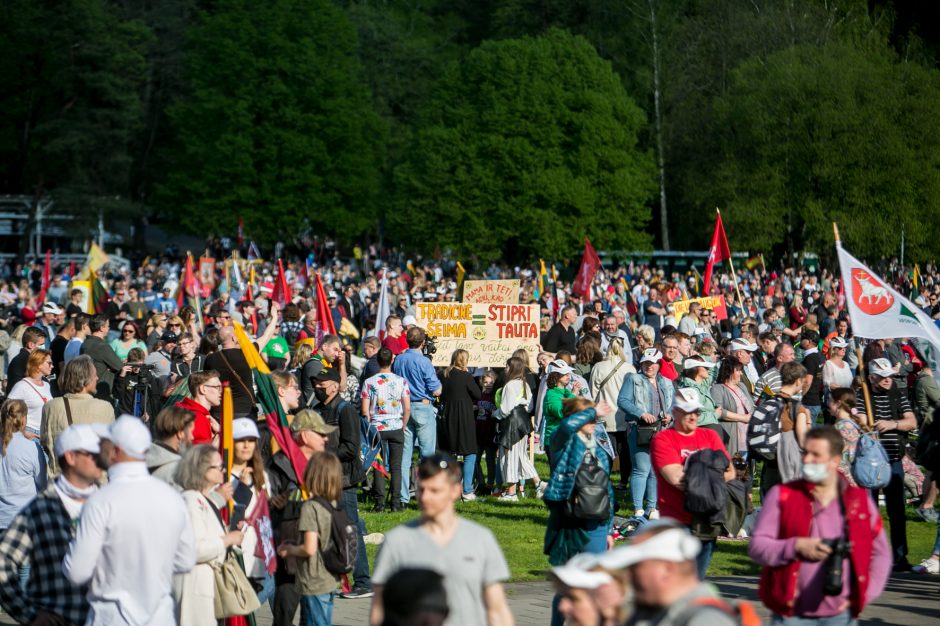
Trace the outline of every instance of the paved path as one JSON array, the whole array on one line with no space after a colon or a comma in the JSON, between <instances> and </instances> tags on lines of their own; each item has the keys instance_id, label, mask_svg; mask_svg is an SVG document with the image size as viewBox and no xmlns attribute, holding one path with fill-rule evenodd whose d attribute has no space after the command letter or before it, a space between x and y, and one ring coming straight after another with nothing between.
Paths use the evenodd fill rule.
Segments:
<instances>
[{"instance_id":1,"label":"paved path","mask_svg":"<svg viewBox=\"0 0 940 626\"><path fill-rule=\"evenodd\" d=\"M886 591L875 604L867 608L860 623L864 626L871 625L937 626L940 622L940 576L896 575L890 580ZM509 603L518 626L543 626L548 625L552 592L547 583L517 583L507 585ZM709 580L717 584L726 598L743 598L753 601L767 624L768 614L756 598L756 580L752 577L717 577ZM335 606L333 623L337 626L362 626L368 623L369 599L353 600L338 599ZM271 626L270 612L264 607L259 614L258 626ZM0 615L0 624L13 624L8 616Z\"/></svg>"}]
</instances>

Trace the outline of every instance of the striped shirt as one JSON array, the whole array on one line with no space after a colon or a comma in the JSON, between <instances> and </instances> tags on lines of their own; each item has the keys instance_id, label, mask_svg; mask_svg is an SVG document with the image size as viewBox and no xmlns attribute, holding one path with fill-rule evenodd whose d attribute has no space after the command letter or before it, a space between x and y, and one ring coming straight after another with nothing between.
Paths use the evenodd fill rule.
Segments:
<instances>
[{"instance_id":1,"label":"striped shirt","mask_svg":"<svg viewBox=\"0 0 940 626\"><path fill-rule=\"evenodd\" d=\"M895 421L903 419L905 413L913 411L906 394L897 388L896 383L892 383L892 389L886 392L873 388L871 394L874 421ZM891 461L899 460L904 456L907 437L906 433L893 429L880 433L879 439ZM858 410L864 414L867 410L864 399L864 395L860 390L857 394L856 403Z\"/></svg>"}]
</instances>

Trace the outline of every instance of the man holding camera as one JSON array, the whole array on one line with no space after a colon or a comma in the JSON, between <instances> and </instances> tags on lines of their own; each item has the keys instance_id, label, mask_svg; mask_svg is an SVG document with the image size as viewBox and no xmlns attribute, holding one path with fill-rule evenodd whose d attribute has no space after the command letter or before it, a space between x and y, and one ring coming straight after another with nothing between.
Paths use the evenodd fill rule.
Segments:
<instances>
[{"instance_id":1,"label":"man holding camera","mask_svg":"<svg viewBox=\"0 0 940 626\"><path fill-rule=\"evenodd\" d=\"M804 444L802 479L776 486L767 493L750 542L749 553L753 560L763 566L759 589L760 598L783 624L801 624L817 623L835 626L853 624L866 605L882 594L891 570L892 558L878 509L867 490L849 485L838 472L844 444L842 436L833 426L821 426L808 431Z\"/></svg>"}]
</instances>

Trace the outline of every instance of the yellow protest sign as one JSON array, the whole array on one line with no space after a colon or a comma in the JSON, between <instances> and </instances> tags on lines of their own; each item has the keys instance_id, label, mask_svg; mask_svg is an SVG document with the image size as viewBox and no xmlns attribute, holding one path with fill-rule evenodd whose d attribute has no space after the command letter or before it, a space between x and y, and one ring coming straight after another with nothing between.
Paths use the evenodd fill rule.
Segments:
<instances>
[{"instance_id":1,"label":"yellow protest sign","mask_svg":"<svg viewBox=\"0 0 940 626\"><path fill-rule=\"evenodd\" d=\"M458 349L468 350L469 356L469 365L475 367L503 367L514 351L521 348L528 352L533 361L539 350L539 305L452 302L448 303L417 303L415 312L417 324L436 339L437 350L432 361L435 366L445 366L449 364L452 353Z\"/></svg>"},{"instance_id":2,"label":"yellow protest sign","mask_svg":"<svg viewBox=\"0 0 940 626\"><path fill-rule=\"evenodd\" d=\"M510 280L468 280L464 282L463 301L470 303L491 303L518 304L520 282L517 278Z\"/></svg>"},{"instance_id":3,"label":"yellow protest sign","mask_svg":"<svg viewBox=\"0 0 940 626\"><path fill-rule=\"evenodd\" d=\"M673 302L674 314L677 322L688 312L690 304L694 302L700 303L702 308L715 311L717 320L723 320L728 318L724 295L718 295Z\"/></svg>"}]
</instances>

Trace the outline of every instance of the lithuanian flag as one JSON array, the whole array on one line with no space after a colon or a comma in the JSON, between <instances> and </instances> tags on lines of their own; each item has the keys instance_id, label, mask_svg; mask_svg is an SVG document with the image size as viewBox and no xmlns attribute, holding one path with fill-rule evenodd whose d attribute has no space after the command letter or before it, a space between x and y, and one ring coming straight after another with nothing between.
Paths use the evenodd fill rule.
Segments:
<instances>
[{"instance_id":1,"label":"lithuanian flag","mask_svg":"<svg viewBox=\"0 0 940 626\"><path fill-rule=\"evenodd\" d=\"M257 389L257 400L264 412L265 419L271 433L280 449L286 454L296 474L298 483L302 486L303 473L307 463L306 458L294 440L292 436L287 418L277 394L277 390L271 376L270 370L245 332L244 328L239 322L233 322L236 338L244 356L252 372Z\"/></svg>"}]
</instances>

